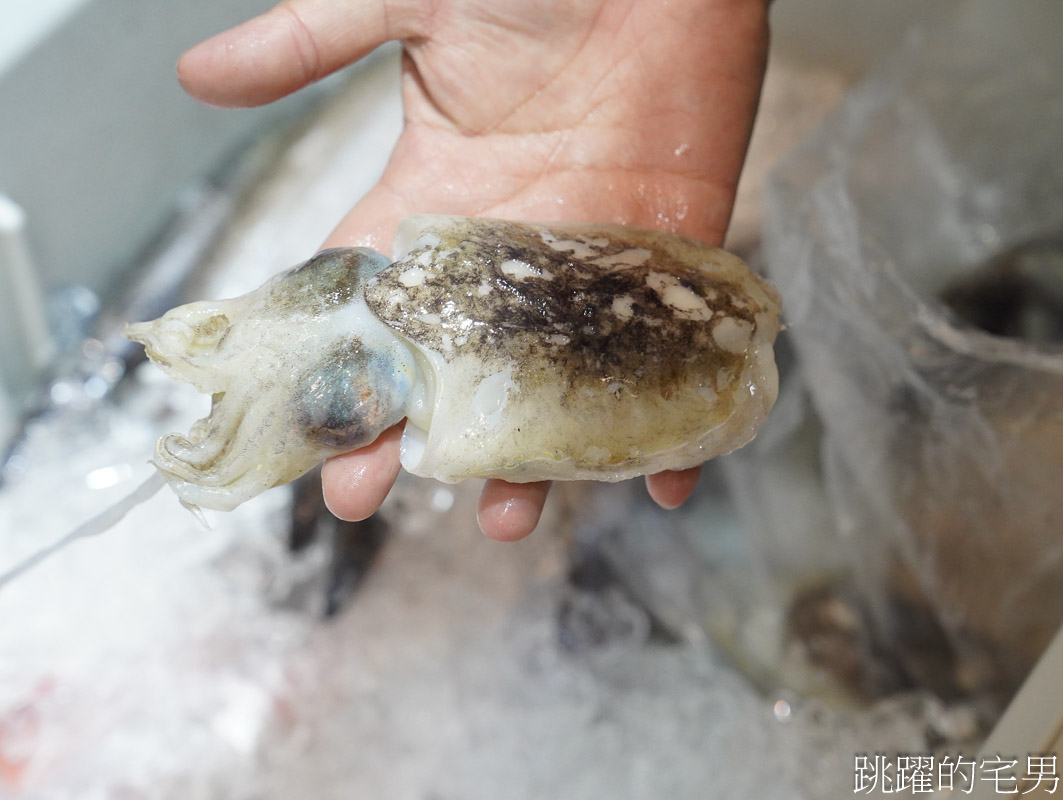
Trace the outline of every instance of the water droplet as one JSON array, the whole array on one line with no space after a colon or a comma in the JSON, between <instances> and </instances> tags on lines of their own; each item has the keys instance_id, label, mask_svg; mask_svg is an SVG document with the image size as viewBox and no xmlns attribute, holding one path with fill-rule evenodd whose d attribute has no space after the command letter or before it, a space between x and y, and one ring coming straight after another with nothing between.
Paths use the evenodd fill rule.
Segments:
<instances>
[{"instance_id":1,"label":"water droplet","mask_svg":"<svg viewBox=\"0 0 1063 800\"><path fill-rule=\"evenodd\" d=\"M450 490L442 487L436 489L432 494L430 500L430 505L433 510L440 513L446 512L453 506L454 500L454 493Z\"/></svg>"},{"instance_id":2,"label":"water droplet","mask_svg":"<svg viewBox=\"0 0 1063 800\"><path fill-rule=\"evenodd\" d=\"M792 711L792 706L785 700L781 699L776 701L773 707L773 713L776 719L781 722L787 722L791 719Z\"/></svg>"},{"instance_id":3,"label":"water droplet","mask_svg":"<svg viewBox=\"0 0 1063 800\"><path fill-rule=\"evenodd\" d=\"M74 390L70 383L65 381L60 381L53 384L50 390L50 398L53 403L59 406L65 405L71 402L74 396Z\"/></svg>"}]
</instances>

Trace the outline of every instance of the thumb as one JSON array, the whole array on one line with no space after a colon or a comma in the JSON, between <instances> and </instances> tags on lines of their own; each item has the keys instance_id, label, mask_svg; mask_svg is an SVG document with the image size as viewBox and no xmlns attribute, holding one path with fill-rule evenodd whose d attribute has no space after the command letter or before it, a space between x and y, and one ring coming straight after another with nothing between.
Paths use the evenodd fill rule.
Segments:
<instances>
[{"instance_id":1,"label":"thumb","mask_svg":"<svg viewBox=\"0 0 1063 800\"><path fill-rule=\"evenodd\" d=\"M189 94L206 103L219 106L258 106L279 99L356 61L384 42L412 37L416 33L417 3L390 3L386 0L285 0L266 13L204 41L184 53L177 65L178 79Z\"/></svg>"}]
</instances>

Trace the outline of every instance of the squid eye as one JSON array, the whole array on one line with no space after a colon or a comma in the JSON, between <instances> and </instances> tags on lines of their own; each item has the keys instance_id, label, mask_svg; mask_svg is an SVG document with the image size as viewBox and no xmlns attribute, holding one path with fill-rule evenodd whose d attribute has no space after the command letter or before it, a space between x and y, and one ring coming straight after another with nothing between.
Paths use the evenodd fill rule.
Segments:
<instances>
[{"instance_id":1,"label":"squid eye","mask_svg":"<svg viewBox=\"0 0 1063 800\"><path fill-rule=\"evenodd\" d=\"M296 394L299 405L299 422L308 441L331 447L355 447L367 430L365 414L372 400L366 378L366 359L357 342L351 342L346 346L337 348L313 367L302 379Z\"/></svg>"},{"instance_id":2,"label":"squid eye","mask_svg":"<svg viewBox=\"0 0 1063 800\"><path fill-rule=\"evenodd\" d=\"M383 429L395 421L396 408L402 409L396 398L408 391L385 358L366 352L360 340L351 339L334 348L302 378L298 395L299 410L298 419L307 440L324 446L349 450L372 440Z\"/></svg>"}]
</instances>

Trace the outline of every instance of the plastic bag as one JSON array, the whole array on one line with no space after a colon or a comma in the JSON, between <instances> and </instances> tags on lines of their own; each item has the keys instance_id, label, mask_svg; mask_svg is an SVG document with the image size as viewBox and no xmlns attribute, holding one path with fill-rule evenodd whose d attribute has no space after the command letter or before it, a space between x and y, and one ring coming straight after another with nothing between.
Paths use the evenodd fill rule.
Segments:
<instances>
[{"instance_id":1,"label":"plastic bag","mask_svg":"<svg viewBox=\"0 0 1063 800\"><path fill-rule=\"evenodd\" d=\"M900 54L848 96L836 113L774 172L767 189L764 243L768 271L782 293L803 380L823 428L821 460L833 529L822 535L836 542L883 642L919 649L939 625L956 651L956 659L907 669L912 682L1006 695L1021 680L1063 620L1063 347L994 336L966 325L938 300L1010 247L1063 232L1063 51L1057 46L1062 14L1057 3L968 4L952 23L912 38ZM743 505L762 503L771 487L762 481Z\"/></svg>"}]
</instances>

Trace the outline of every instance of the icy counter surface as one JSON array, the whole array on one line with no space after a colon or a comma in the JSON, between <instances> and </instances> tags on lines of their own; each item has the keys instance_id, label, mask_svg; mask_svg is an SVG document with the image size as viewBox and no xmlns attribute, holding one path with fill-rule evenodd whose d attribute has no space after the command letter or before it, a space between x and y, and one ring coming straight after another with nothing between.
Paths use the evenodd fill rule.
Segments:
<instances>
[{"instance_id":1,"label":"icy counter surface","mask_svg":"<svg viewBox=\"0 0 1063 800\"><path fill-rule=\"evenodd\" d=\"M455 487L404 479L384 510L394 532L366 583L337 618L322 623L319 603L326 553L312 548L297 559L286 552L289 495L272 491L229 514L211 514L208 532L164 490L103 537L80 542L0 592L0 797L48 800L223 799L521 800L753 798L837 798L852 794L854 752L927 752L931 742L948 738L947 716L928 701L905 696L871 709L851 710L800 700L770 686L756 689L692 629L683 644L661 645L648 641L649 622L637 607L627 609L637 634L606 647L566 649L559 644L558 609L565 592L569 542L578 536L574 510L590 505L586 495L555 495L537 535L515 546L487 542L474 527L476 482ZM357 87L337 99L278 162L276 175L258 189L217 254L215 278L198 296L232 297L313 252L330 227L374 179L400 126L395 58L359 74ZM146 460L159 433L184 428L206 411L204 399L146 366L125 389L119 405L71 425L59 418L32 431L25 477L0 491L0 569L43 546L139 484L150 472ZM680 516L651 512L662 542L674 535ZM667 585L678 585L663 571L668 564L646 564ZM641 497L641 484L620 489Z\"/></svg>"},{"instance_id":2,"label":"icy counter surface","mask_svg":"<svg viewBox=\"0 0 1063 800\"><path fill-rule=\"evenodd\" d=\"M538 535L509 546L486 541L472 524L478 486L445 487L412 479L402 484L386 510L396 529L372 575L339 618L322 623L315 602L324 554L314 549L296 561L284 550L287 493L270 492L230 514L212 514L208 532L167 493L154 497L103 538L81 542L0 593L0 798L57 798L450 798L811 798L843 796L852 779L852 754L883 748L925 752L929 707L910 697L858 714L760 693L704 644L656 645L636 636L613 646L573 652L558 645L557 610L565 584L564 502L553 508ZM110 420L106 446L84 447L74 458L41 460L17 491L0 494L5 559L67 527L142 479L137 457L155 436L150 411L165 416L173 394L149 379Z\"/></svg>"}]
</instances>

